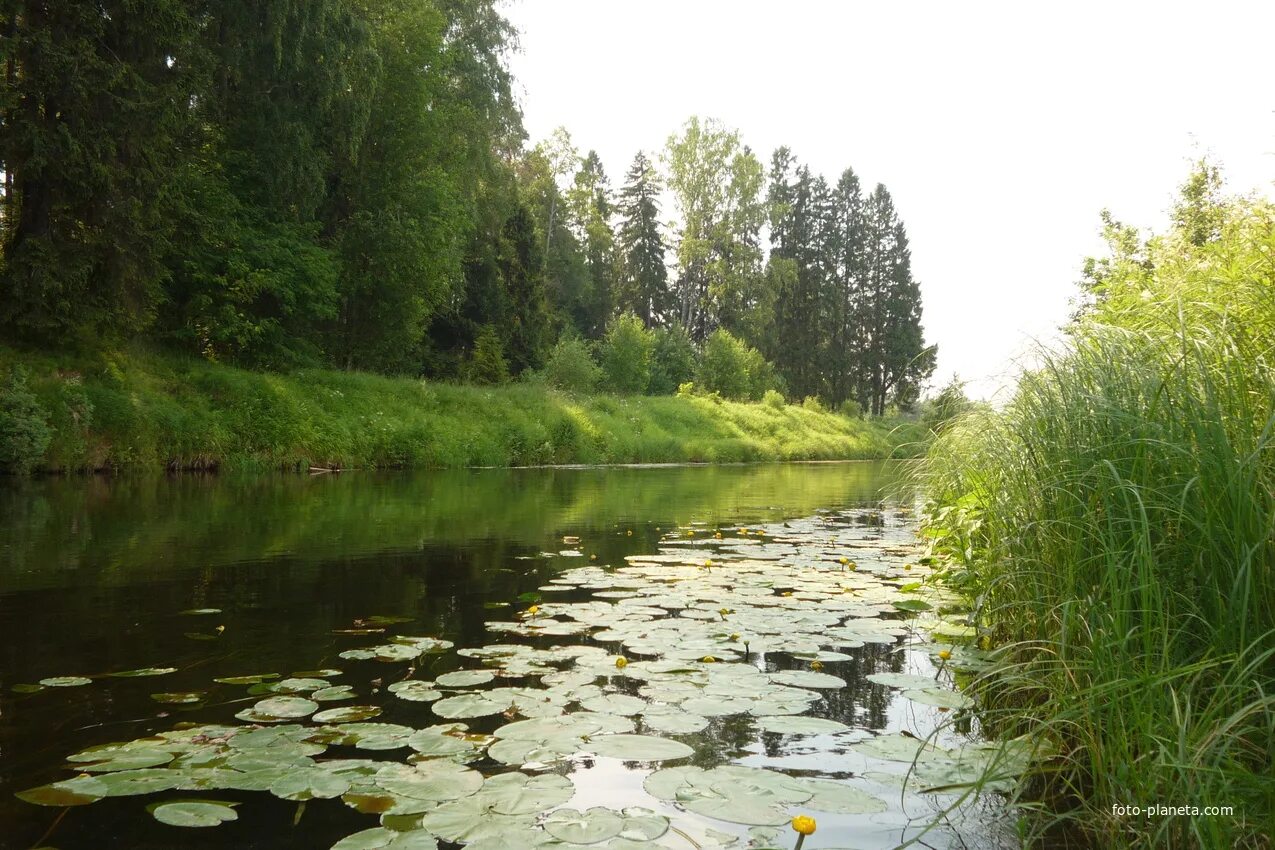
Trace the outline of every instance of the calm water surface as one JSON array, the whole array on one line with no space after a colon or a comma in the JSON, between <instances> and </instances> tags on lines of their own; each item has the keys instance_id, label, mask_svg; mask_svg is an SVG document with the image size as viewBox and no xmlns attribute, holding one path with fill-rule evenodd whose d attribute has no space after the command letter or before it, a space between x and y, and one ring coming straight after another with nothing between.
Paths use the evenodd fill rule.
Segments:
<instances>
[{"instance_id":1,"label":"calm water surface","mask_svg":"<svg viewBox=\"0 0 1275 850\"><path fill-rule=\"evenodd\" d=\"M67 810L33 806L13 798L13 792L68 777L63 758L86 746L141 737L185 721L235 723L234 713L254 704L243 687L211 684L214 677L339 667L346 673L332 681L369 694L390 666L339 659L342 650L368 645L368 638L334 633L375 615L411 618L390 631L444 638L463 648L504 641L483 625L527 605L518 599L573 566L623 563L624 556L655 553L674 530L773 524L815 516L845 526L861 539L911 541L912 519L888 497L899 471L876 463L747 466L490 470L260 477L83 478L0 484L0 847L145 847L326 848L343 836L377 823L334 800L312 800L297 820L298 805L259 793L210 792L112 798ZM896 646L869 644L828 668L850 683L811 712L867 732L933 725L929 711L861 678L874 671L924 670L929 661L902 638ZM756 733L746 716L695 737L696 765L737 762L842 779L863 766L821 738L784 738ZM896 790L887 814L824 820L806 847L895 847L907 828L931 815L939 803L914 796L901 803ZM652 804L640 798L643 770L613 759L568 766L579 793L571 806ZM242 800L238 821L211 829L180 830L153 822L144 806L166 796ZM995 806L983 806L973 818L926 835L922 847L1006 847ZM156 678L98 679L88 686L15 694L13 686L55 676L93 676L141 667L178 667L178 672ZM386 712L376 721L421 726L421 704L377 697ZM207 703L188 709L156 704L150 693L208 689ZM471 664L448 652L415 675L427 678ZM401 758L401 754L350 752L349 756ZM470 726L486 733L499 724L477 720ZM797 663L774 657L771 666L795 667ZM217 614L181 614L203 608L221 609Z\"/></svg>"}]
</instances>

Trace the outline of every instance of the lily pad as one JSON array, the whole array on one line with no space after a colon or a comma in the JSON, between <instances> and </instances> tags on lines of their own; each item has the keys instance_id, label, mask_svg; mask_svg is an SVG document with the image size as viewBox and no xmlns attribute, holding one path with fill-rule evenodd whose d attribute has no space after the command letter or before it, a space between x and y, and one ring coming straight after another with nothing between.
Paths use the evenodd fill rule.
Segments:
<instances>
[{"instance_id":1,"label":"lily pad","mask_svg":"<svg viewBox=\"0 0 1275 850\"><path fill-rule=\"evenodd\" d=\"M703 731L708 725L708 718L682 711L675 712L647 713L642 716L643 725L650 730L667 734L680 735L694 734Z\"/></svg>"},{"instance_id":2,"label":"lily pad","mask_svg":"<svg viewBox=\"0 0 1275 850\"><path fill-rule=\"evenodd\" d=\"M382 827L374 827L345 837L332 846L331 850L437 850L437 840L429 831L419 829L400 832Z\"/></svg>"},{"instance_id":3,"label":"lily pad","mask_svg":"<svg viewBox=\"0 0 1275 850\"><path fill-rule=\"evenodd\" d=\"M177 788L181 781L181 771L163 768L143 768L102 774L94 779L104 788L104 796L127 796L154 793Z\"/></svg>"},{"instance_id":4,"label":"lily pad","mask_svg":"<svg viewBox=\"0 0 1275 850\"><path fill-rule=\"evenodd\" d=\"M904 690L902 695L911 700L922 704L951 709L964 709L974 706L974 700L968 696L958 691L940 687L931 686L924 688Z\"/></svg>"},{"instance_id":5,"label":"lily pad","mask_svg":"<svg viewBox=\"0 0 1275 850\"><path fill-rule=\"evenodd\" d=\"M101 759L86 763L77 763L76 769L89 772L108 772L153 767L166 764L173 760L174 754L165 750L147 747L129 747L125 746L110 752L103 752ZM91 749L70 758L92 754Z\"/></svg>"},{"instance_id":6,"label":"lily pad","mask_svg":"<svg viewBox=\"0 0 1275 850\"><path fill-rule=\"evenodd\" d=\"M272 794L283 799L301 801L318 798L327 799L338 797L346 793L350 788L350 782L346 777L318 768L291 770L273 782L269 789Z\"/></svg>"},{"instance_id":7,"label":"lily pad","mask_svg":"<svg viewBox=\"0 0 1275 850\"><path fill-rule=\"evenodd\" d=\"M168 704L181 705L196 704L204 701L206 697L206 692L200 691L186 692L156 693L151 694L151 699L161 703Z\"/></svg>"},{"instance_id":8,"label":"lily pad","mask_svg":"<svg viewBox=\"0 0 1275 850\"><path fill-rule=\"evenodd\" d=\"M841 732L848 731L850 727L837 721L821 718L803 716L781 715L760 717L757 724L763 731L781 734L811 735L816 734L835 734Z\"/></svg>"},{"instance_id":9,"label":"lily pad","mask_svg":"<svg viewBox=\"0 0 1275 850\"><path fill-rule=\"evenodd\" d=\"M420 822L424 828L443 840L466 844L482 841L503 842L503 847L521 847L523 836L535 830L535 817L531 815L504 815L493 812L485 801L475 796L470 796L446 803L424 814Z\"/></svg>"},{"instance_id":10,"label":"lily pad","mask_svg":"<svg viewBox=\"0 0 1275 850\"><path fill-rule=\"evenodd\" d=\"M355 698L356 694L352 686L345 685L322 688L314 691L310 694L310 698L318 702L338 701Z\"/></svg>"},{"instance_id":11,"label":"lily pad","mask_svg":"<svg viewBox=\"0 0 1275 850\"><path fill-rule=\"evenodd\" d=\"M843 679L832 675L813 671L792 670L769 673L769 679L774 683L804 688L828 689L845 687L846 683Z\"/></svg>"},{"instance_id":12,"label":"lily pad","mask_svg":"<svg viewBox=\"0 0 1275 850\"><path fill-rule=\"evenodd\" d=\"M665 738L632 734L613 734L592 738L587 745L588 750L599 756L617 758L633 761L662 761L689 757L695 753L692 748L680 742Z\"/></svg>"},{"instance_id":13,"label":"lily pad","mask_svg":"<svg viewBox=\"0 0 1275 850\"><path fill-rule=\"evenodd\" d=\"M55 807L86 805L97 801L108 795L109 789L96 777L78 777L71 779L52 783L18 792L14 795L26 802L37 805Z\"/></svg>"},{"instance_id":14,"label":"lily pad","mask_svg":"<svg viewBox=\"0 0 1275 850\"><path fill-rule=\"evenodd\" d=\"M111 677L118 678L147 677L165 675L175 672L178 668L169 667L161 668L143 668L106 674Z\"/></svg>"},{"instance_id":15,"label":"lily pad","mask_svg":"<svg viewBox=\"0 0 1275 850\"><path fill-rule=\"evenodd\" d=\"M161 823L182 827L213 827L225 822L237 820L238 815L231 802L190 800L158 804L150 808L152 816Z\"/></svg>"},{"instance_id":16,"label":"lily pad","mask_svg":"<svg viewBox=\"0 0 1275 850\"><path fill-rule=\"evenodd\" d=\"M567 808L555 810L541 824L545 831L560 841L578 844L594 844L618 836L623 825L623 819L618 813L603 807L594 807L584 811Z\"/></svg>"},{"instance_id":17,"label":"lily pad","mask_svg":"<svg viewBox=\"0 0 1275 850\"><path fill-rule=\"evenodd\" d=\"M647 703L639 698L623 694L606 694L583 700L580 704L586 710L599 713L612 714L622 716L630 716L638 714L647 707Z\"/></svg>"},{"instance_id":18,"label":"lily pad","mask_svg":"<svg viewBox=\"0 0 1275 850\"><path fill-rule=\"evenodd\" d=\"M432 682L416 680L405 680L388 685L387 690L398 698L410 701L423 702L431 702L442 697L443 693L435 689Z\"/></svg>"},{"instance_id":19,"label":"lily pad","mask_svg":"<svg viewBox=\"0 0 1275 850\"><path fill-rule=\"evenodd\" d=\"M481 752L483 745L477 741L465 739L464 731L467 727L463 724L442 724L417 731L407 739L407 745L423 756L432 757L445 757L465 755L475 755Z\"/></svg>"},{"instance_id":20,"label":"lily pad","mask_svg":"<svg viewBox=\"0 0 1275 850\"><path fill-rule=\"evenodd\" d=\"M48 687L74 687L88 685L93 681L89 678L80 676L63 676L59 677L52 677L40 679L38 684Z\"/></svg>"},{"instance_id":21,"label":"lily pad","mask_svg":"<svg viewBox=\"0 0 1275 850\"><path fill-rule=\"evenodd\" d=\"M935 678L913 674L884 672L871 674L865 677L868 681L878 684L896 688L924 688L934 686Z\"/></svg>"},{"instance_id":22,"label":"lily pad","mask_svg":"<svg viewBox=\"0 0 1275 850\"><path fill-rule=\"evenodd\" d=\"M383 711L380 707L372 705L355 705L324 710L315 713L311 719L318 723L342 723L364 721L380 715Z\"/></svg>"},{"instance_id":23,"label":"lily pad","mask_svg":"<svg viewBox=\"0 0 1275 850\"><path fill-rule=\"evenodd\" d=\"M470 718L494 715L502 713L511 708L512 702L493 699L482 692L461 694L436 701L431 708L438 717L449 719Z\"/></svg>"},{"instance_id":24,"label":"lily pad","mask_svg":"<svg viewBox=\"0 0 1275 850\"><path fill-rule=\"evenodd\" d=\"M433 759L419 762L415 767L397 764L389 764L379 770L373 780L376 785L394 794L417 799L442 802L472 795L482 787L484 780L482 774L449 760L441 759Z\"/></svg>"},{"instance_id":25,"label":"lily pad","mask_svg":"<svg viewBox=\"0 0 1275 850\"><path fill-rule=\"evenodd\" d=\"M279 678L279 673L266 673L241 676L213 678L214 682L233 685L251 685Z\"/></svg>"},{"instance_id":26,"label":"lily pad","mask_svg":"<svg viewBox=\"0 0 1275 850\"><path fill-rule=\"evenodd\" d=\"M253 706L253 711L260 715L287 719L305 717L315 712L319 707L317 703L311 700L298 697L283 696L265 699L258 702Z\"/></svg>"},{"instance_id":27,"label":"lily pad","mask_svg":"<svg viewBox=\"0 0 1275 850\"><path fill-rule=\"evenodd\" d=\"M924 753L936 753L945 752L915 737L894 733L876 736L851 745L851 750L882 760L911 763Z\"/></svg>"},{"instance_id":28,"label":"lily pad","mask_svg":"<svg viewBox=\"0 0 1275 850\"><path fill-rule=\"evenodd\" d=\"M466 687L492 682L496 676L490 670L461 670L438 676L435 681L437 685L445 687Z\"/></svg>"},{"instance_id":29,"label":"lily pad","mask_svg":"<svg viewBox=\"0 0 1275 850\"><path fill-rule=\"evenodd\" d=\"M806 778L799 781L804 787L814 792L812 797L800 805L815 811L843 814L862 814L884 812L888 807L885 801L842 782L831 780Z\"/></svg>"},{"instance_id":30,"label":"lily pad","mask_svg":"<svg viewBox=\"0 0 1275 850\"><path fill-rule=\"evenodd\" d=\"M504 815L529 815L547 811L568 801L574 796L575 788L570 780L557 774L548 773L532 776L519 772L496 775L487 779L478 795L481 802L493 812Z\"/></svg>"}]
</instances>

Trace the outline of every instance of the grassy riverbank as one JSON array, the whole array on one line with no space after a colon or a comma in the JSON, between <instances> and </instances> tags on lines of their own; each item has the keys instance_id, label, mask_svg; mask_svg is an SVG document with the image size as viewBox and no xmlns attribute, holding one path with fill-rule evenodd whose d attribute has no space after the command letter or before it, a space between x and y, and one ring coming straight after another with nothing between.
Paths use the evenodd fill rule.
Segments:
<instances>
[{"instance_id":1,"label":"grassy riverbank","mask_svg":"<svg viewBox=\"0 0 1275 850\"><path fill-rule=\"evenodd\" d=\"M52 434L35 467L52 471L123 468L236 468L513 466L530 464L865 459L917 454L924 430L912 423L858 419L798 406L729 402L706 397L576 396L533 385L482 387L427 383L410 379L321 370L279 374L246 371L196 360L135 351L85 359L24 353L0 348L0 376L20 366L36 406L32 416L47 422ZM7 409L17 409L9 387Z\"/></svg>"},{"instance_id":2,"label":"grassy riverbank","mask_svg":"<svg viewBox=\"0 0 1275 850\"><path fill-rule=\"evenodd\" d=\"M931 529L953 564L949 578L979 600L978 622L1002 664L979 682L989 725L1007 733L1044 735L1061 753L1046 771L1045 815L1034 823L1041 832L1062 825L1088 836L1095 847L1268 847L1275 834L1275 402L1275 210L1238 203L1223 212L1219 234L1197 240L1184 227L1109 265L1095 307L1072 330L1068 344L1023 378L1016 396L1004 411L976 414L949 430L935 445L930 459ZM1199 807L1200 814L1148 818L1117 815L1113 805ZM1231 807L1230 813L1205 814L1206 807Z\"/></svg>"}]
</instances>

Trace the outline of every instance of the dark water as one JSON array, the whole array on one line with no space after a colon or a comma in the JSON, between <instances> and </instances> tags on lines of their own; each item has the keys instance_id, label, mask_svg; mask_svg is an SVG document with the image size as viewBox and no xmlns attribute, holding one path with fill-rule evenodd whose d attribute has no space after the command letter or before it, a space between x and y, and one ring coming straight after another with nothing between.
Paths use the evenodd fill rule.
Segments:
<instances>
[{"instance_id":1,"label":"dark water","mask_svg":"<svg viewBox=\"0 0 1275 850\"><path fill-rule=\"evenodd\" d=\"M31 806L11 796L16 791L67 777L64 756L91 745L140 737L184 721L233 723L233 713L254 704L241 687L211 684L212 677L339 667L348 672L333 684L350 684L363 693L383 671L336 657L368 639L332 633L375 614L412 618L398 630L475 647L494 641L484 622L509 617L499 609L570 567L620 562L625 555L655 552L660 539L678 526L758 524L857 507L877 508L898 472L876 463L601 469L537 469L234 478L59 479L3 485L0 501L0 847L327 847L340 837L376 824L333 799L311 801L298 821L296 804L257 794L215 794L244 801L239 822L212 829L181 831L155 823L145 811L148 797L111 798L69 810ZM838 701L835 716L863 730L889 728L900 711L885 689L864 685L853 699ZM90 685L15 694L13 686L55 676L90 676L148 666L180 668L161 678L97 679ZM708 761L726 761L748 750L748 731L725 724ZM156 704L151 692L210 689L208 703L192 710ZM895 648L869 644L861 650L867 669L899 669ZM390 700L378 721L419 725L419 705ZM426 679L461 665L446 654L416 675ZM778 753L803 769L818 768L818 752ZM563 536L577 536L582 557L545 557L564 549ZM591 790L599 803L616 803L603 776ZM181 614L200 607L222 609L214 615Z\"/></svg>"}]
</instances>

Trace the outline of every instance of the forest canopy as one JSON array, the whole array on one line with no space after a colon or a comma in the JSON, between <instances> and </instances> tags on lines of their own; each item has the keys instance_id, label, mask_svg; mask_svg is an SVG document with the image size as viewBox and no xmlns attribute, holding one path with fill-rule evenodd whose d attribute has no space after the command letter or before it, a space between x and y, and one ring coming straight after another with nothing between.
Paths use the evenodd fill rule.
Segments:
<instances>
[{"instance_id":1,"label":"forest canopy","mask_svg":"<svg viewBox=\"0 0 1275 850\"><path fill-rule=\"evenodd\" d=\"M849 167L831 183L781 147L765 162L727 124L691 117L659 151L638 151L616 186L595 151L579 151L564 128L536 145L527 141L506 61L518 37L493 0L110 0L98 3L16 0L2 26L6 84L0 97L0 163L3 173L0 333L12 343L90 349L137 341L249 368L330 367L484 383L567 374L613 392L670 393L685 385L756 399L769 389L878 413L914 402L934 368L935 350L922 339L920 290L912 276L907 231L885 186L865 187ZM582 351L595 371L567 368Z\"/></svg>"}]
</instances>

